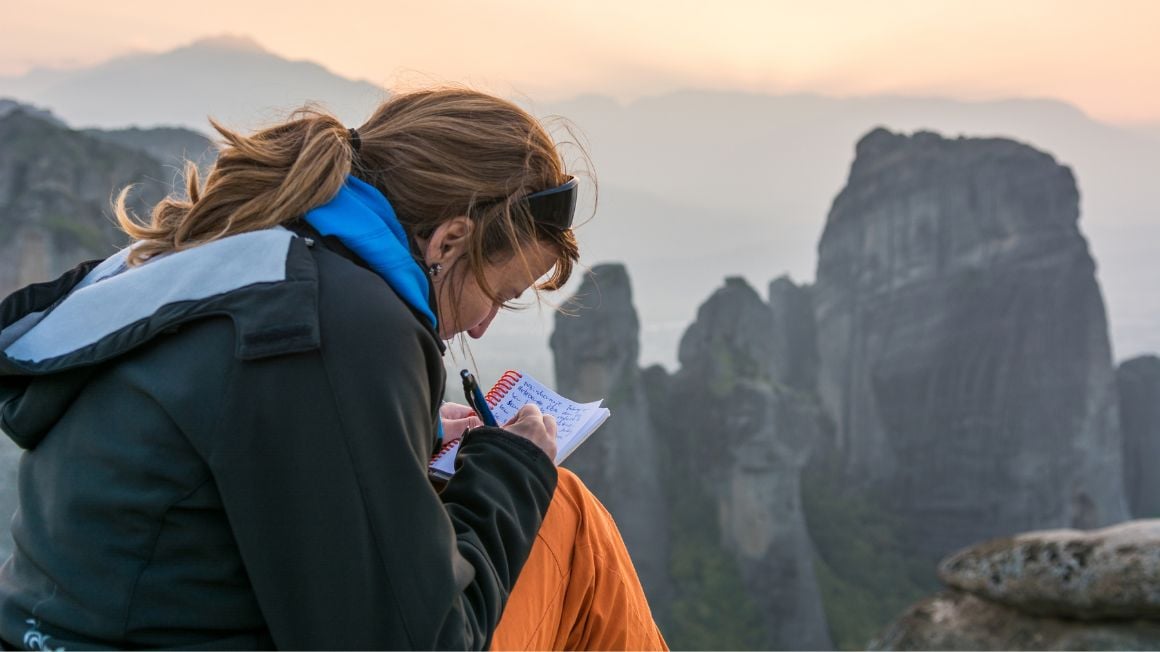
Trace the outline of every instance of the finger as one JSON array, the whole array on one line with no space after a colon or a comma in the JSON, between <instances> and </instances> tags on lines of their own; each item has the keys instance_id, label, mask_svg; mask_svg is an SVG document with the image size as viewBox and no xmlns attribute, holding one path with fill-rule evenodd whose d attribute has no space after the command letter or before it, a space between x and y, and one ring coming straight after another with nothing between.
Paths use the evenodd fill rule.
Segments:
<instances>
[{"instance_id":1,"label":"finger","mask_svg":"<svg viewBox=\"0 0 1160 652\"><path fill-rule=\"evenodd\" d=\"M543 422L547 431L549 438L554 440L557 435L557 424L556 419L552 414L543 415Z\"/></svg>"},{"instance_id":2,"label":"finger","mask_svg":"<svg viewBox=\"0 0 1160 652\"><path fill-rule=\"evenodd\" d=\"M540 408L534 403L527 403L517 411L516 417L517 419L537 417L542 414Z\"/></svg>"},{"instance_id":3,"label":"finger","mask_svg":"<svg viewBox=\"0 0 1160 652\"><path fill-rule=\"evenodd\" d=\"M456 403L446 402L441 405L439 411L440 416L446 419L462 419L475 414L473 409L469 406Z\"/></svg>"},{"instance_id":4,"label":"finger","mask_svg":"<svg viewBox=\"0 0 1160 652\"><path fill-rule=\"evenodd\" d=\"M538 417L541 413L539 407L533 403L528 403L519 409L513 417L503 424L503 427L506 427L533 416Z\"/></svg>"},{"instance_id":5,"label":"finger","mask_svg":"<svg viewBox=\"0 0 1160 652\"><path fill-rule=\"evenodd\" d=\"M460 438L466 430L482 426L482 421L477 417L474 416L461 419L443 419L444 439L444 443L449 442Z\"/></svg>"}]
</instances>

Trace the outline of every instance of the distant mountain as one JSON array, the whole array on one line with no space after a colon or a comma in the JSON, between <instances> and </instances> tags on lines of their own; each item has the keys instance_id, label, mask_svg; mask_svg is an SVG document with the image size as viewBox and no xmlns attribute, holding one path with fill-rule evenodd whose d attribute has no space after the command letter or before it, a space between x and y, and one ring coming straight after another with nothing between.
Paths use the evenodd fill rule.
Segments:
<instances>
[{"instance_id":1,"label":"distant mountain","mask_svg":"<svg viewBox=\"0 0 1160 652\"><path fill-rule=\"evenodd\" d=\"M386 91L372 84L343 78L312 62L287 60L267 51L250 39L234 37L221 37L202 40L161 54L136 54L117 58L96 66L66 71L37 69L18 77L0 77L0 94L49 106L66 121L77 126L113 127L175 125L207 132L209 115L231 126L252 127L283 115L308 101L319 102L350 123L360 122Z\"/></svg>"},{"instance_id":2,"label":"distant mountain","mask_svg":"<svg viewBox=\"0 0 1160 652\"><path fill-rule=\"evenodd\" d=\"M194 161L203 172L207 172L218 152L214 143L201 133L187 129L172 127L161 127L148 129L132 128L112 130L87 129L82 132L99 140L146 153L176 173L184 169L185 160Z\"/></svg>"},{"instance_id":3,"label":"distant mountain","mask_svg":"<svg viewBox=\"0 0 1160 652\"><path fill-rule=\"evenodd\" d=\"M597 214L578 228L584 264L623 260L632 272L641 327L641 364L660 362L674 369L679 335L696 314L696 297L704 296L729 275L741 275L758 287L784 272L808 283L815 275L817 243L834 196L843 185L859 138L881 124L898 131L931 129L946 135L1009 137L1049 152L1074 171L1080 194L1081 226L1097 264L1097 274L1107 307L1115 357L1119 360L1160 350L1160 295L1152 288L1160 270L1153 247L1160 237L1160 145L1141 134L1095 121L1068 104L1045 100L966 102L933 98L831 98L807 95L777 96L687 91L624 104L599 96L584 96L568 102L531 108L539 115L562 116L582 132L601 188ZM476 359L499 374L509 365L513 349L547 367L547 355L527 345L529 338L546 339L548 330L535 312L495 321L487 348L476 352ZM589 200L577 219L589 218L592 208Z\"/></svg>"},{"instance_id":4,"label":"distant mountain","mask_svg":"<svg viewBox=\"0 0 1160 652\"><path fill-rule=\"evenodd\" d=\"M13 100L4 98L0 98L0 119L17 110L34 117L64 127L64 123L54 116L51 111Z\"/></svg>"},{"instance_id":5,"label":"distant mountain","mask_svg":"<svg viewBox=\"0 0 1160 652\"><path fill-rule=\"evenodd\" d=\"M609 233L653 210L647 222L662 225L647 237L609 242L578 232L588 251L633 247L637 254L621 257L633 271L643 329L673 319L674 284L652 284L640 261L663 256L683 261L714 281L739 272L757 286L787 270L800 281L814 277L815 245L834 194L841 187L854 155L854 142L878 125L898 131L933 130L951 137L958 135L1013 138L1047 151L1075 172L1080 193L1083 232L1089 237L1109 310L1117 359L1160 349L1160 296L1147 280L1160 274L1151 244L1160 240L1160 145L1139 133L1097 122L1069 104L1050 100L967 102L936 98L874 97L840 99L815 95L768 95L688 91L645 99L625 105L594 95L544 107L543 113L563 115L583 131L601 184L648 194L654 201L650 210L640 194L618 199L611 191L601 198L599 215L588 228L595 232L602 221L616 221ZM684 295L681 313L687 322L694 313L693 293ZM693 220L693 224L664 226L664 215ZM676 349L669 343L670 354L661 360L672 365ZM642 354L644 364L657 359ZM732 255L710 254L732 250Z\"/></svg>"},{"instance_id":6,"label":"distant mountain","mask_svg":"<svg viewBox=\"0 0 1160 652\"><path fill-rule=\"evenodd\" d=\"M192 160L206 171L216 156L216 147L213 142L200 132L178 127L161 127L144 129L137 127L107 130L92 128L79 131L84 134L101 141L147 154L165 165L182 169L186 160ZM72 129L49 110L6 98L0 98L0 119L16 111L64 130Z\"/></svg>"},{"instance_id":7,"label":"distant mountain","mask_svg":"<svg viewBox=\"0 0 1160 652\"><path fill-rule=\"evenodd\" d=\"M0 118L0 297L26 284L50 280L84 260L108 256L127 240L112 218L111 199L122 187L135 184L129 207L138 215L147 216L154 205L170 191L170 182L159 161L144 152L114 144L17 110Z\"/></svg>"},{"instance_id":8,"label":"distant mountain","mask_svg":"<svg viewBox=\"0 0 1160 652\"><path fill-rule=\"evenodd\" d=\"M927 129L951 136L1011 137L1049 152L1076 172L1085 234L1089 238L1108 305L1116 359L1160 350L1160 297L1149 280L1160 272L1150 244L1160 238L1160 135L1146 127L1134 131L1099 123L1068 104L1050 100L967 102L946 99L884 96L856 98L685 91L644 99L625 105L601 96L584 96L565 102L530 107L537 115L558 114L570 119L587 142L603 192L597 218L579 231L586 264L623 260L633 271L642 326L642 362L675 365L678 332L694 318L695 301L730 275L742 275L758 288L785 272L807 283L815 274L817 241L833 196L842 185L858 138L878 126L906 132ZM349 123L359 122L387 92L371 84L344 79L315 64L284 60L248 39L226 37L201 41L166 53L128 56L89 68L69 71L35 71L18 78L0 78L0 93L47 106L71 124L122 128L132 125L180 125L207 133L209 114L243 128L272 120L308 100L322 101ZM545 342L549 327L535 315L497 322L493 328L547 366L547 346L527 347L529 336Z\"/></svg>"},{"instance_id":9,"label":"distant mountain","mask_svg":"<svg viewBox=\"0 0 1160 652\"><path fill-rule=\"evenodd\" d=\"M1095 121L1070 104L1053 100L1018 99L984 102L968 102L939 98L881 96L837 98L814 95L762 95L742 93L685 91L647 98L625 105L594 95L545 107L575 122L589 139L600 176L627 185L725 212L821 225L817 216L825 213L853 158L852 142L879 125L898 131L934 130L948 136L999 136L1030 142L1077 168L1077 176L1089 186L1119 190L1137 188L1139 181L1154 178L1154 171L1137 164L1160 162L1160 154L1151 142L1142 142L1138 133ZM1141 208L1127 199L1113 205L1125 214L1115 216L1121 223ZM1113 164L1114 170L1099 168L1096 164Z\"/></svg>"}]
</instances>

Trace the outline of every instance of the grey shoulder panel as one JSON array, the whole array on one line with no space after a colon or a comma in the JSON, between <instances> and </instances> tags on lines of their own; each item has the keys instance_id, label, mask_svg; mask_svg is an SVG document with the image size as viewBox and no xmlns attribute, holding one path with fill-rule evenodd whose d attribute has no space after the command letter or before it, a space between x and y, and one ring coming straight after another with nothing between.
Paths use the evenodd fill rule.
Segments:
<instances>
[{"instance_id":1,"label":"grey shoulder panel","mask_svg":"<svg viewBox=\"0 0 1160 652\"><path fill-rule=\"evenodd\" d=\"M239 355L252 358L265 352L281 333L318 341L309 324L317 322L316 314L289 320L301 322L294 334L286 333L287 318L306 310L313 313L317 305L310 299L317 284L313 268L293 258L295 234L280 228L236 235L158 258L136 268L124 265L129 250L123 250L92 270L64 300L55 305L2 350L8 361L27 369L59 365L49 363L89 350L104 342L117 342L82 357L106 359L143 341L161 330L207 314L229 315L239 327ZM302 257L309 258L304 245L298 244Z\"/></svg>"}]
</instances>

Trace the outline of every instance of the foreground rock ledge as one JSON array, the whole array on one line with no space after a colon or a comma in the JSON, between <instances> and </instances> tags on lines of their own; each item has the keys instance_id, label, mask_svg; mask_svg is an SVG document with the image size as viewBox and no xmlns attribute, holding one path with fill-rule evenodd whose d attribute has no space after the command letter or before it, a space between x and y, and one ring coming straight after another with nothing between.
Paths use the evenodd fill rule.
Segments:
<instances>
[{"instance_id":1,"label":"foreground rock ledge","mask_svg":"<svg viewBox=\"0 0 1160 652\"><path fill-rule=\"evenodd\" d=\"M949 557L940 564L939 577L947 585L1030 614L1087 620L1106 619L1160 618L1160 519L1132 521L1096 531L1056 530L1026 533L1012 538L994 540L968 548Z\"/></svg>"},{"instance_id":2,"label":"foreground rock ledge","mask_svg":"<svg viewBox=\"0 0 1160 652\"><path fill-rule=\"evenodd\" d=\"M870 650L1160 650L1160 623L1141 620L1125 621L1084 622L1059 618L1028 615L961 591L950 590L918 602L887 628L881 637L870 644Z\"/></svg>"}]
</instances>

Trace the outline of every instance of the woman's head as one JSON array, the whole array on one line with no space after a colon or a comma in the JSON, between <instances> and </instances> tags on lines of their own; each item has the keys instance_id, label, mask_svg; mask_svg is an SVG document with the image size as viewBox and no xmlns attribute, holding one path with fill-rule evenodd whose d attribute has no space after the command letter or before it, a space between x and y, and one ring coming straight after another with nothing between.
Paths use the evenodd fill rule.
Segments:
<instances>
[{"instance_id":1,"label":"woman's head","mask_svg":"<svg viewBox=\"0 0 1160 652\"><path fill-rule=\"evenodd\" d=\"M481 268L473 267L469 260L473 226L467 217L460 216L442 223L431 237L421 242L426 258L437 272L432 279L440 311L439 334L447 339L458 333L465 333L474 338L482 337L500 308L519 297L540 278L548 273L554 265L558 267L559 249L545 240L537 240L522 246L518 255L508 255L485 261ZM482 269L483 280L476 279L475 269Z\"/></svg>"},{"instance_id":2,"label":"woman's head","mask_svg":"<svg viewBox=\"0 0 1160 652\"><path fill-rule=\"evenodd\" d=\"M566 281L579 254L573 232L538 224L524 200L528 195L558 186L569 179L553 140L537 120L514 104L480 92L458 89L438 89L396 95L384 102L358 129L358 151L351 146L351 133L337 119L318 111L302 110L291 120L246 137L213 123L226 141L203 187L194 168L187 166L189 199L168 198L156 206L149 224L139 224L126 212L124 192L115 206L120 225L139 243L131 259L136 264L154 255L192 247L227 235L266 228L299 219L305 212L332 199L350 173L373 185L388 198L424 266L443 265L434 278L444 337L465 331L480 335L477 303L488 302L490 313L552 270L536 289L556 289Z\"/></svg>"},{"instance_id":3,"label":"woman's head","mask_svg":"<svg viewBox=\"0 0 1160 652\"><path fill-rule=\"evenodd\" d=\"M479 337L476 303L487 302L490 313L512 299L551 269L553 273L538 289L556 289L566 281L579 254L572 232L542 225L533 218L524 197L562 184L569 179L551 136L534 118L514 104L482 93L460 90L441 90L406 94L385 102L358 131L361 144L355 160L355 174L385 192L427 265L438 264L444 268L434 278L444 337L463 331Z\"/></svg>"}]
</instances>

